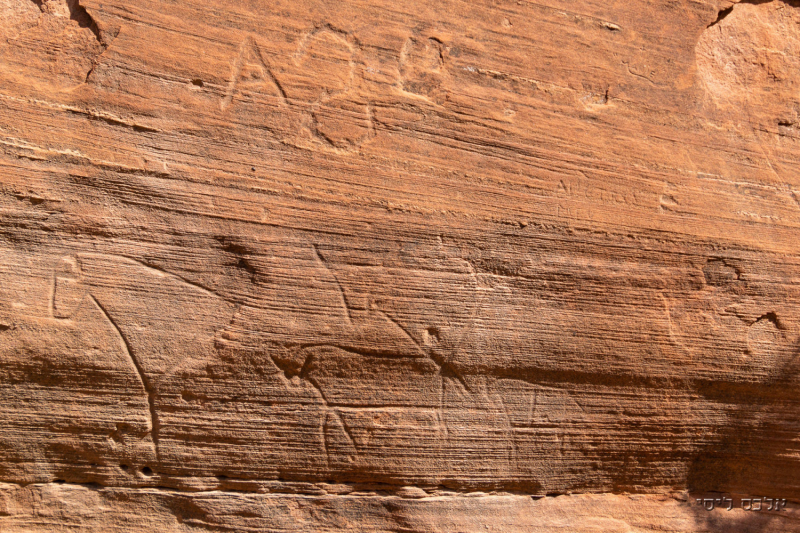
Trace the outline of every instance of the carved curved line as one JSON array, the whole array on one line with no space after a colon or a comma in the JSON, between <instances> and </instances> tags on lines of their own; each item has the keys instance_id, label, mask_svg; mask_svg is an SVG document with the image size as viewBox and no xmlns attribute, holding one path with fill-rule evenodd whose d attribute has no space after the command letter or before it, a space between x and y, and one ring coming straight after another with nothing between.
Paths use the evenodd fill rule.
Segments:
<instances>
[{"instance_id":1,"label":"carved curved line","mask_svg":"<svg viewBox=\"0 0 800 533\"><path fill-rule=\"evenodd\" d=\"M324 93L318 97L314 104L322 104L346 93L352 89L355 81L356 73L356 66L355 61L358 48L357 42L351 42L352 36L348 33L337 29L328 24L313 30L305 35L300 41L297 49L293 56L293 61L296 67L300 67L303 63L308 52L307 49L310 42L318 36L327 33L346 45L350 52L348 63L350 67L348 75L348 80L343 89L329 93Z\"/></svg>"},{"instance_id":2,"label":"carved curved line","mask_svg":"<svg viewBox=\"0 0 800 533\"><path fill-rule=\"evenodd\" d=\"M322 103L318 102L310 107L302 127L308 130L311 135L327 149L335 153L344 154L349 154L356 153L361 147L365 143L375 138L377 134L376 121L373 115L371 103L364 104L366 111L367 133L361 137L353 141L348 141L345 147L340 146L328 135L320 131L317 114Z\"/></svg>"},{"instance_id":3,"label":"carved curved line","mask_svg":"<svg viewBox=\"0 0 800 533\"><path fill-rule=\"evenodd\" d=\"M156 456L156 460L160 462L159 447L159 430L160 426L157 412L155 406L155 391L153 387L135 356L128 341L117 324L111 317L107 310L103 307L92 294L87 297L94 303L114 329L120 339L123 350L127 355L134 367L147 396L149 408L150 420L150 432L154 445Z\"/></svg>"},{"instance_id":4,"label":"carved curved line","mask_svg":"<svg viewBox=\"0 0 800 533\"><path fill-rule=\"evenodd\" d=\"M308 375L309 369L315 355L314 353L310 353L307 357L301 370L298 375L302 379L316 389L325 407L326 413L326 419L323 423L323 431L322 440L326 455L330 462L330 454L327 446L327 442L325 434L325 429L327 427L327 415L330 414L337 418L348 438L353 448L357 452L356 443L351 433L340 414L331 404L324 393L321 386L312 377Z\"/></svg>"},{"instance_id":5,"label":"carved curved line","mask_svg":"<svg viewBox=\"0 0 800 533\"><path fill-rule=\"evenodd\" d=\"M125 260L130 263L136 264L152 272L159 277L170 277L174 279L201 291L210 296L227 302L233 304L237 303L225 298L219 294L197 283L191 281L179 275L147 263L129 256L112 254L80 253L76 255L79 258L120 258Z\"/></svg>"},{"instance_id":6,"label":"carved curved line","mask_svg":"<svg viewBox=\"0 0 800 533\"><path fill-rule=\"evenodd\" d=\"M348 304L343 287L338 279L321 255L316 244L312 244L312 246L316 259L331 276L338 287L338 292L348 321L351 326L353 325L353 321L350 307Z\"/></svg>"}]
</instances>

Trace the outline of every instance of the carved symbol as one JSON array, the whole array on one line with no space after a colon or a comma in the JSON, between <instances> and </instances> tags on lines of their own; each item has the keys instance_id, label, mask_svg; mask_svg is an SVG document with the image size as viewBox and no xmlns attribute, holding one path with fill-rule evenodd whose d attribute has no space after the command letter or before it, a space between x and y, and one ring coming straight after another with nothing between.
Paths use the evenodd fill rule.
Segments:
<instances>
[{"instance_id":1,"label":"carved symbol","mask_svg":"<svg viewBox=\"0 0 800 533\"><path fill-rule=\"evenodd\" d=\"M262 55L258 45L252 37L247 37L240 46L238 55L233 65L232 74L228 89L221 103L221 108L224 112L231 104L237 93L265 91L276 93L282 101L286 101L286 94Z\"/></svg>"},{"instance_id":2,"label":"carved symbol","mask_svg":"<svg viewBox=\"0 0 800 533\"><path fill-rule=\"evenodd\" d=\"M162 284L162 289L193 293L197 296L195 300L198 305L219 310L231 307L228 303L211 291L178 276L126 257L100 254L78 254L75 259L69 258L64 261L69 266L67 276L54 274L50 306L52 315L59 320L72 320L83 302L88 302L96 308L118 337L121 351L126 357L137 376L148 404L149 428L145 438L149 435L153 445L156 461L160 462L160 423L156 403L158 394L150 374L156 371L153 367L148 371L147 352L137 351L134 343L125 332L126 322L115 316L112 308L147 307L146 302L137 302L137 293L148 294L139 290L140 284L149 277L151 282ZM139 283L129 284L127 277L139 277ZM115 278L127 269L129 276L122 276L121 282ZM191 352L192 347L188 346L187 351ZM194 311L187 308L187 313Z\"/></svg>"},{"instance_id":3,"label":"carved symbol","mask_svg":"<svg viewBox=\"0 0 800 533\"><path fill-rule=\"evenodd\" d=\"M353 151L376 134L371 103L358 103L347 97L356 86L356 59L361 47L352 35L327 25L315 29L301 39L294 57L294 65L299 72L307 72L318 64L317 56L325 56L332 75L320 83L320 87L298 93L299 97L309 103L307 114L302 126L316 141L335 151Z\"/></svg>"},{"instance_id":4,"label":"carved symbol","mask_svg":"<svg viewBox=\"0 0 800 533\"><path fill-rule=\"evenodd\" d=\"M400 52L398 87L405 92L429 99L440 105L444 103L449 97L443 86L448 73L446 69L447 48L442 41L434 37L430 37L426 39L418 39L411 36L404 44Z\"/></svg>"},{"instance_id":5,"label":"carved symbol","mask_svg":"<svg viewBox=\"0 0 800 533\"><path fill-rule=\"evenodd\" d=\"M296 142L312 142L314 147L321 146L335 152L353 152L376 134L372 105L349 95L355 87L356 75L356 56L361 47L352 35L327 25L313 29L300 39L291 64L276 72L264 57L255 39L248 36L240 46L239 53L233 64L231 80L220 105L223 111L229 108L238 95L268 91L278 97L285 118L291 122L279 130L290 132Z\"/></svg>"}]
</instances>

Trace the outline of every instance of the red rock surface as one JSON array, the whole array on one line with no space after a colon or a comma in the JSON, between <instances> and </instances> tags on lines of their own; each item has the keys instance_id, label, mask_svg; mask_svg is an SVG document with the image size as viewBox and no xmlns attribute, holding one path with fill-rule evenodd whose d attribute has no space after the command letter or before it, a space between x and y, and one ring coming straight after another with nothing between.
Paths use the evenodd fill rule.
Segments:
<instances>
[{"instance_id":1,"label":"red rock surface","mask_svg":"<svg viewBox=\"0 0 800 533\"><path fill-rule=\"evenodd\" d=\"M0 0L0 480L0 531L798 531L800 493L800 3L792 1L653 1L437 2Z\"/></svg>"}]
</instances>

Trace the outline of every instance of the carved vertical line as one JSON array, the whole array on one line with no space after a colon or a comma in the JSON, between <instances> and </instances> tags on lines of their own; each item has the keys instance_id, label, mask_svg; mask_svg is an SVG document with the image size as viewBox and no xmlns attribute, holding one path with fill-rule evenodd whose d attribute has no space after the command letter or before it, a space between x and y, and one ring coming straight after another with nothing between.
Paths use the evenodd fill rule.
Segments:
<instances>
[{"instance_id":1,"label":"carved vertical line","mask_svg":"<svg viewBox=\"0 0 800 533\"><path fill-rule=\"evenodd\" d=\"M442 432L445 442L449 441L449 431L445 417L445 378L441 374L441 370L440 368L439 377L440 384L439 399L439 404L437 416L440 431Z\"/></svg>"},{"instance_id":2,"label":"carved vertical line","mask_svg":"<svg viewBox=\"0 0 800 533\"><path fill-rule=\"evenodd\" d=\"M231 104L236 85L244 60L244 56L247 45L249 44L248 39L245 39L240 45L238 55L232 66L232 75L225 95L221 103L221 110L225 111L227 107Z\"/></svg>"},{"instance_id":3,"label":"carved vertical line","mask_svg":"<svg viewBox=\"0 0 800 533\"><path fill-rule=\"evenodd\" d=\"M49 313L51 318L55 318L55 309L56 287L57 282L56 277L56 273L54 270L51 280L50 293L49 304L48 302L49 309Z\"/></svg>"}]
</instances>

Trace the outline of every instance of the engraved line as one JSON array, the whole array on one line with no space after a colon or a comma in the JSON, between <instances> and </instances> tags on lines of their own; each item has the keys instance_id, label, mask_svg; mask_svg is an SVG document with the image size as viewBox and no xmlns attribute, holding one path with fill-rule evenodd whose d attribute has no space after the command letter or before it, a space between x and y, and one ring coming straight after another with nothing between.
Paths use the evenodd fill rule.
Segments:
<instances>
[{"instance_id":1,"label":"engraved line","mask_svg":"<svg viewBox=\"0 0 800 533\"><path fill-rule=\"evenodd\" d=\"M160 277L171 277L195 288L213 297L232 303L236 303L227 299L215 292L197 283L191 281L179 275L156 266L142 261L129 256L114 254L79 253L78 258L83 257L90 258L94 257L99 258L122 258L132 263L135 263L151 271L156 275Z\"/></svg>"},{"instance_id":2,"label":"engraved line","mask_svg":"<svg viewBox=\"0 0 800 533\"><path fill-rule=\"evenodd\" d=\"M241 74L241 70L245 61L245 54L250 50L269 79L279 91L282 103L286 103L288 98L286 92L269 67L263 56L257 43L252 36L248 36L241 44L239 48L239 54L233 64L233 74L224 98L221 103L221 108L223 112L231 105L236 89L237 83Z\"/></svg>"},{"instance_id":3,"label":"engraved line","mask_svg":"<svg viewBox=\"0 0 800 533\"><path fill-rule=\"evenodd\" d=\"M685 345L680 341L678 340L671 314L671 307L667 298L663 293L658 293L664 305L664 310L668 325L668 329L669 341L677 348L682 349L680 348L686 349Z\"/></svg>"},{"instance_id":4,"label":"engraved line","mask_svg":"<svg viewBox=\"0 0 800 533\"><path fill-rule=\"evenodd\" d=\"M437 414L436 414L440 429L443 432L444 440L447 441L449 440L449 429L446 422L445 415L445 405L444 401L445 391L445 384L444 380L440 375L440 380L439 403Z\"/></svg>"},{"instance_id":5,"label":"engraved line","mask_svg":"<svg viewBox=\"0 0 800 533\"><path fill-rule=\"evenodd\" d=\"M56 273L54 269L51 281L50 293L50 297L48 305L49 309L49 313L51 318L55 318L54 310L55 308L56 286Z\"/></svg>"},{"instance_id":6,"label":"engraved line","mask_svg":"<svg viewBox=\"0 0 800 533\"><path fill-rule=\"evenodd\" d=\"M411 334L411 333L396 320L380 309L376 309L379 313L396 326L411 340L423 356L429 356L425 351L421 345ZM439 365L432 357L431 359L435 364Z\"/></svg>"},{"instance_id":7,"label":"engraved line","mask_svg":"<svg viewBox=\"0 0 800 533\"><path fill-rule=\"evenodd\" d=\"M316 244L312 244L316 259L331 275L337 285L342 304L345 310L347 320L352 327L353 321L351 313L351 309L347 302L347 299L343 287L338 279L321 255Z\"/></svg>"},{"instance_id":8,"label":"engraved line","mask_svg":"<svg viewBox=\"0 0 800 533\"><path fill-rule=\"evenodd\" d=\"M408 336L408 337L417 347L423 355L429 358L432 362L438 366L440 375L444 378L445 376L444 372L447 372L453 376L460 384L467 393L471 392L463 376L449 363L433 355L433 351L427 353L414 337L410 333L410 332L397 321L382 310L378 309L376 310L393 323Z\"/></svg>"},{"instance_id":9,"label":"engraved line","mask_svg":"<svg viewBox=\"0 0 800 533\"><path fill-rule=\"evenodd\" d=\"M226 94L221 103L221 110L225 111L232 101L235 90L236 83L241 72L241 69L244 59L243 59L248 41L246 38L240 45L239 49L239 53L233 64L232 76L227 89Z\"/></svg>"},{"instance_id":10,"label":"engraved line","mask_svg":"<svg viewBox=\"0 0 800 533\"><path fill-rule=\"evenodd\" d=\"M315 355L312 351L307 357L301 370L298 375L302 379L315 388L318 392L325 406L327 412L333 414L338 420L350 441L353 448L357 452L355 441L339 412L331 404L324 393L321 387L313 378L308 375L309 368L315 356ZM329 458L329 452L327 448L327 442L325 439L325 435L323 433L323 441L326 454Z\"/></svg>"},{"instance_id":11,"label":"engraved line","mask_svg":"<svg viewBox=\"0 0 800 533\"><path fill-rule=\"evenodd\" d=\"M340 414L336 409L332 409L335 415L338 419L344 431L348 437L354 450L358 453L357 447L356 446L355 439L350 429L348 428Z\"/></svg>"},{"instance_id":12,"label":"engraved line","mask_svg":"<svg viewBox=\"0 0 800 533\"><path fill-rule=\"evenodd\" d=\"M155 450L157 462L160 462L159 449L159 436L158 434L160 426L155 406L155 391L137 359L134 355L129 343L119 327L104 307L98 301L93 295L89 295L89 297L103 314L114 329L119 337L124 351L134 366L139 378L146 393L149 405L150 423L151 427L150 431Z\"/></svg>"},{"instance_id":13,"label":"engraved line","mask_svg":"<svg viewBox=\"0 0 800 533\"><path fill-rule=\"evenodd\" d=\"M509 455L513 456L510 461L513 468L518 470L520 462L519 458L521 454L512 423L510 412L501 395L496 393L493 395L505 415L506 423L506 430L508 433L508 438L511 443L511 450ZM487 391L487 398L488 396L488 389Z\"/></svg>"}]
</instances>

